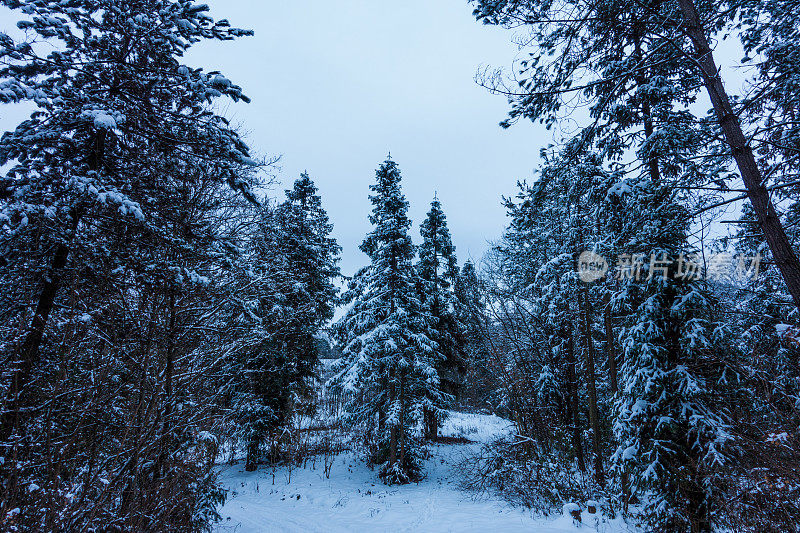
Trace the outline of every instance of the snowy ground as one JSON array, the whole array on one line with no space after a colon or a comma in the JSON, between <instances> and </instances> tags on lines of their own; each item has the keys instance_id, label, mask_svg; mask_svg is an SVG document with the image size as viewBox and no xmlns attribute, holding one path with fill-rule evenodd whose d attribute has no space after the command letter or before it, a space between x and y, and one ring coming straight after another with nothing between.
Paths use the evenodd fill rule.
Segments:
<instances>
[{"instance_id":1,"label":"snowy ground","mask_svg":"<svg viewBox=\"0 0 800 533\"><path fill-rule=\"evenodd\" d=\"M589 525L586 521L580 526L567 517L551 519L534 518L528 511L512 507L498 500L481 497L459 490L456 466L466 454L474 453L480 444L508 430L508 422L493 416L465 414L453 412L442 431L442 435L466 437L477 444L439 445L431 446L432 456L426 465L427 478L418 484L388 487L378 480L376 474L347 452L336 458L329 480L325 478L322 467L318 461L316 468L294 469L289 480L289 472L284 469L274 470L266 467L254 472L245 472L242 464L224 467L221 473L223 482L229 490L228 499L220 513L223 519L215 531L244 533L267 532L382 532L386 531L441 532L483 532L490 531L544 533L592 531L613 532L624 531L618 524Z\"/></svg>"}]
</instances>

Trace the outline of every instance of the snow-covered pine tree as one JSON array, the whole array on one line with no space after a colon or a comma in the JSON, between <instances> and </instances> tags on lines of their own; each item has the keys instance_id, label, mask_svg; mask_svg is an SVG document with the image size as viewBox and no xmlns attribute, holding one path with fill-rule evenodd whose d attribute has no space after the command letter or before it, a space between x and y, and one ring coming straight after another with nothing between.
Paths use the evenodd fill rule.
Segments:
<instances>
[{"instance_id":1,"label":"snow-covered pine tree","mask_svg":"<svg viewBox=\"0 0 800 533\"><path fill-rule=\"evenodd\" d=\"M727 321L741 353L746 354L739 367L739 397L731 403L734 436L741 452L732 466L740 478L725 495L724 504L731 523L737 519L757 531L790 531L796 529L800 512L800 349L798 345L798 309L788 303L792 300L781 271L781 261L772 253L757 212L746 204L731 236L722 240L723 250L737 252L738 273L713 287L723 309L728 310ZM796 15L800 7L798 0L777 0L768 2L745 0L734 4L739 8L736 35L744 47L743 61L754 74L736 107L759 167L764 170L764 185L774 202L778 218L783 224L795 253L800 252L800 187L797 178L800 171L800 123L797 119L800 94L797 73L800 69L800 29Z\"/></svg>"},{"instance_id":2,"label":"snow-covered pine tree","mask_svg":"<svg viewBox=\"0 0 800 533\"><path fill-rule=\"evenodd\" d=\"M734 361L735 352L728 343L726 329L716 321L713 311L715 304L703 281L695 277L694 251L687 243L688 218L685 209L670 200L671 193L659 184L646 180L637 187L636 194L626 195L627 211L638 215L627 223L638 229L639 252L648 258L643 262L641 279L626 282L625 301L633 306L633 313L627 317L620 336L624 353L620 376L620 393L617 398L614 431L619 445L612 459L623 483L623 491L636 493L641 502L642 518L656 530L704 532L711 531L722 488L724 467L731 452L728 417L722 400L727 396L735 372L726 372Z\"/></svg>"},{"instance_id":3,"label":"snow-covered pine tree","mask_svg":"<svg viewBox=\"0 0 800 533\"><path fill-rule=\"evenodd\" d=\"M618 254L641 254L647 260L674 262L693 251L688 241L691 212L702 205L683 191L725 189L726 170L720 163L720 153L730 153L730 147L719 148L714 126L699 126L692 109L697 89L717 74L698 67L697 57L712 61L710 49L694 56L698 39L698 23L687 18L687 6L693 9L695 2L567 2L575 9L567 20L559 16L562 5L532 0L521 2L497 2L477 1L476 16L489 24L511 24L522 19L530 26L537 49L518 64L521 94L513 96L508 124L524 116L554 124L576 90L586 90L594 123L578 136L579 147L594 146L612 169L624 170L635 177L621 181L608 195L623 207L606 243ZM658 528L708 528L719 507L712 510L712 500L720 502L716 460L725 438L724 413L715 399L724 386L717 380L726 366L709 354L729 351L712 320L712 300L699 282L671 278L664 282L617 282L603 298L611 297L605 308L615 313L626 351L617 406L616 436L626 442L639 437L640 455L618 451L615 459L624 493L633 477L647 480L638 487L648 492L645 516ZM709 31L719 31L728 21L716 4L701 3L701 19ZM770 221L770 245L785 239L784 231L774 216ZM762 192L751 196L762 215L773 207ZM777 243L788 270L797 270L797 260ZM786 282L795 284L794 294L800 294L795 275L788 271ZM736 120L722 125L726 135L739 126ZM632 166L623 163L627 153L639 156ZM613 339L614 321L608 322L606 337ZM737 160L750 149L742 146L735 153ZM579 75L586 67L593 72L589 78ZM672 411L674 404L688 407L680 412ZM577 34L581 45L572 45ZM634 468L629 473L621 464Z\"/></svg>"},{"instance_id":4,"label":"snow-covered pine tree","mask_svg":"<svg viewBox=\"0 0 800 533\"><path fill-rule=\"evenodd\" d=\"M606 398L599 389L603 383L596 345L594 310L601 298L609 279L600 273L594 283L587 283L579 278L576 265L581 253L589 251L602 256L609 256L610 231L616 212L606 201L607 194L618 175L603 169L601 157L595 153L575 153L582 146L577 138L554 156L548 156L537 181L530 186L522 185L516 200L506 202L511 222L499 247L509 299L515 301L513 318L525 339L518 360L525 362L522 368L532 372L537 396L524 400L539 403L526 410L534 415L536 409L551 414L544 433L536 436L540 441L549 441L548 449L569 459L576 458L579 471L586 469L582 439L584 423L583 414L587 413L593 451L594 477L599 487L605 483L604 457L608 431ZM528 423L525 432L535 428L539 424ZM580 400L585 397L588 401L585 409Z\"/></svg>"},{"instance_id":5,"label":"snow-covered pine tree","mask_svg":"<svg viewBox=\"0 0 800 533\"><path fill-rule=\"evenodd\" d=\"M333 318L337 303L339 290L335 283L341 276L339 265L341 248L331 235L333 227L325 210L318 189L305 171L294 184L292 189L286 191L287 200L278 207L278 215L281 220L281 226L286 227L290 271L294 274L295 281L286 303L293 312L292 320L293 330L285 342L293 347L298 362L295 369L293 394L299 405L308 401L314 393L310 379L315 378L320 356L318 338L321 329Z\"/></svg>"},{"instance_id":6,"label":"snow-covered pine tree","mask_svg":"<svg viewBox=\"0 0 800 533\"><path fill-rule=\"evenodd\" d=\"M230 368L231 373L241 372L233 391L236 432L246 444L246 470L253 470L262 458L265 445L269 445L269 459L274 462L280 459L282 441L292 437L288 429L293 416L313 395L312 387L319 362L318 337L321 328L333 317L338 290L334 283L340 275L338 265L340 248L330 234L333 228L324 209L316 187L306 172L286 192L287 200L275 207L263 207L250 247L248 265L243 282L243 308L246 312L244 323L250 325L237 360L241 368Z\"/></svg>"},{"instance_id":7,"label":"snow-covered pine tree","mask_svg":"<svg viewBox=\"0 0 800 533\"><path fill-rule=\"evenodd\" d=\"M694 212L704 201L681 192L675 183L698 184L723 180L724 171L715 159L696 157L704 152L704 133L689 122L669 124L675 116L672 83L666 74L659 81L663 91L651 92L646 85L637 85L637 104L644 118L642 143L637 146L631 139L619 145L635 148L642 164L639 175L622 180L609 191L609 197L619 205L621 215L614 223L615 248L626 255L618 257L613 302L619 314L623 359L615 405L614 432L619 445L612 459L619 477L623 506L626 510L632 492L642 501L642 518L656 529L708 531L720 515L723 488L727 483L726 460L735 450L724 400L730 393L738 354L727 338L729 331L721 324L715 301L698 265L699 250L688 240Z\"/></svg>"},{"instance_id":8,"label":"snow-covered pine tree","mask_svg":"<svg viewBox=\"0 0 800 533\"><path fill-rule=\"evenodd\" d=\"M235 444L243 443L246 455L245 469L249 471L255 470L263 456L264 448L271 443L271 430L279 426L279 419L287 406L278 400L276 392L286 387L286 366L272 348L274 325L280 318L272 309L283 297L282 290L286 290L286 278L289 271L284 249L280 248L280 238L283 228L279 228L274 207L267 204L261 207L254 223L254 229L247 245L246 259L237 281L241 306L232 310L231 320L238 330L233 334L234 356L224 374L235 378L228 385L231 398L231 422L233 426L230 432Z\"/></svg>"},{"instance_id":9,"label":"snow-covered pine tree","mask_svg":"<svg viewBox=\"0 0 800 533\"><path fill-rule=\"evenodd\" d=\"M426 218L419 227L422 240L418 250L419 259L416 266L419 278L418 292L421 301L426 307L433 321L430 328L435 332L433 339L438 345L439 352L444 356L438 367L441 390L454 397L457 397L465 369L464 358L464 341L462 329L457 319L455 299L453 288L459 272L455 250L440 201L435 197ZM424 431L426 438L435 440L446 413L442 410L425 409Z\"/></svg>"},{"instance_id":10,"label":"snow-covered pine tree","mask_svg":"<svg viewBox=\"0 0 800 533\"><path fill-rule=\"evenodd\" d=\"M181 56L200 39L228 40L249 33L212 20L207 7L190 1L159 0L137 1L105 0L89 3L80 1L2 2L21 14L22 41L0 35L2 102L32 102L37 111L0 140L0 162L6 169L0 188L0 235L3 267L0 294L4 304L1 349L9 365L3 367L2 395L0 515L19 507L13 526L23 530L205 530L220 496L213 475L214 438L208 433L215 392L205 388L207 373L213 372L214 348L200 332L210 328L218 302L217 276L235 260L235 237L219 213L251 193L245 168L252 165L246 144L210 106L218 98L244 99L240 89L222 75L182 65Z\"/></svg>"},{"instance_id":11,"label":"snow-covered pine tree","mask_svg":"<svg viewBox=\"0 0 800 533\"><path fill-rule=\"evenodd\" d=\"M800 87L794 74L800 67L800 30L793 15L800 6L796 0L782 0L762 2L744 0L739 3L741 7L742 30L739 34L746 53L742 61L758 69L752 88L742 103L743 117L748 121L759 166L769 169L770 193L780 206L779 214L796 251L800 250L800 188L797 179L800 168L800 123L797 119L797 106L800 101ZM754 316L765 315L774 319L780 318L790 323L797 323L798 310L786 309L785 303L791 299L783 284L780 270L768 246L756 212L747 205L741 214L739 230L733 240L740 252L750 257L758 254L762 257L760 277L753 279L755 292L741 295L757 307L764 306Z\"/></svg>"},{"instance_id":12,"label":"snow-covered pine tree","mask_svg":"<svg viewBox=\"0 0 800 533\"><path fill-rule=\"evenodd\" d=\"M459 270L458 275L453 286L453 291L455 298L455 308L457 319L461 325L466 345L479 343L484 326L485 314L485 300L475 265L471 260L467 260Z\"/></svg>"},{"instance_id":13,"label":"snow-covered pine tree","mask_svg":"<svg viewBox=\"0 0 800 533\"><path fill-rule=\"evenodd\" d=\"M413 264L415 250L408 232L411 223L407 216L408 204L401 190L401 173L395 162L389 158L378 168L370 197L373 207L370 220L374 227L361 245L361 250L369 256L371 264L359 272L351 283L352 304L338 326L343 343L343 367L333 381L347 392L350 399L346 407L351 421L361 425L365 430L376 433L376 447L371 452L371 461L382 465L380 475L389 484L411 482L421 476L422 447L416 425L422 421L424 408L438 409L446 403L447 395L441 391L437 367L443 358L432 338L431 319L416 292L418 282Z\"/></svg>"}]
</instances>

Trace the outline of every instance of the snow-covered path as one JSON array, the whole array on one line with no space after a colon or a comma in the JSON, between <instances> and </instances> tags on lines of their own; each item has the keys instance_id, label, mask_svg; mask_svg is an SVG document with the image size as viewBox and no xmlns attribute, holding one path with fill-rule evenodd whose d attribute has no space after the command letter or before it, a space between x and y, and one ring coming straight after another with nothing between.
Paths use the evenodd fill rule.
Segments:
<instances>
[{"instance_id":1,"label":"snow-covered path","mask_svg":"<svg viewBox=\"0 0 800 533\"><path fill-rule=\"evenodd\" d=\"M426 465L427 478L418 484L387 487L378 480L376 474L347 453L337 458L329 479L325 478L322 467L293 470L289 484L287 470L276 470L274 485L272 468L264 468L254 472L245 472L242 464L226 467L222 470L222 480L230 491L228 499L220 513L224 519L215 531L244 533L265 532L395 532L402 531L425 532L484 532L493 531L539 533L572 532L579 531L570 518L560 517L551 520L533 519L527 510L511 507L499 500L476 497L458 489L458 477L454 468L466 454L474 453L479 444L439 445L432 447L433 455ZM463 436L476 441L484 441L507 429L507 423L498 417L453 413L442 431L442 435ZM589 531L585 524L580 530Z\"/></svg>"}]
</instances>

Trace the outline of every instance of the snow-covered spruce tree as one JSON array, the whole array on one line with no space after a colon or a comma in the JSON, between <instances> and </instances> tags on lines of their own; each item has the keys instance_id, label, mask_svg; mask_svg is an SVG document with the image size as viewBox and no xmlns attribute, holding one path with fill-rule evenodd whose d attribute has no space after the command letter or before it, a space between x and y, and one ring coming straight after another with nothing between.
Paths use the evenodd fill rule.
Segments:
<instances>
[{"instance_id":1,"label":"snow-covered spruce tree","mask_svg":"<svg viewBox=\"0 0 800 533\"><path fill-rule=\"evenodd\" d=\"M315 185L304 172L291 189L286 191L287 199L276 207L263 207L251 244L242 292L243 296L244 323L251 328L244 337L237 361L243 379L237 381L233 392L236 432L245 442L247 470L254 470L262 457L265 445L269 445L269 459L274 462L281 459L281 443L292 436L288 430L294 414L304 407L308 408L319 359L318 336L321 328L333 317L338 291L333 282L340 276L338 265L340 247L330 235L332 228Z\"/></svg>"},{"instance_id":2,"label":"snow-covered spruce tree","mask_svg":"<svg viewBox=\"0 0 800 533\"><path fill-rule=\"evenodd\" d=\"M581 428L586 410L576 400L584 394L575 378L582 374L590 404L588 422L605 434L603 406L614 405L614 391L606 388L597 364L592 378L592 352L595 348L597 315L589 312L594 308L607 306L605 295L611 293L618 310L625 355L616 408L615 435L620 443L613 461L618 476L610 480L626 494L631 483L643 506L642 518L658 530L706 529L730 477L723 458L733 451L728 443L726 401L730 401L732 385L724 379L736 356L712 314L715 304L700 280L676 277L675 264L687 269L692 250L686 238L690 218L675 190L651 179L649 169L639 178L618 182L622 174L603 170L599 156L570 154L573 143L558 157L547 162L537 182L523 190L516 202L509 202L511 224L497 250L500 275L490 308L504 310L498 319L502 326L500 337L510 337L513 356L503 368L504 375L515 369L519 377L511 380L507 395L518 400L509 406L529 419L543 411L548 422L536 433L536 423L520 424L520 431L534 438L541 454L567 450L582 466ZM589 286L576 282L574 255L582 249L643 255L640 278L632 271L611 270L615 279L602 278ZM516 471L505 467L509 477L532 505L558 505L561 497L580 497L575 482L562 486L560 477L550 475L543 491L534 484L535 470L523 481L514 478ZM599 419L591 413L590 382L594 381ZM584 365L576 362L580 337L583 341ZM663 178L672 180L673 167L664 164ZM595 440L595 460L606 448ZM671 269L661 279L660 265ZM519 457L506 453L503 458L518 461ZM555 484L563 489L547 493ZM658 261L650 269L649 257Z\"/></svg>"},{"instance_id":3,"label":"snow-covered spruce tree","mask_svg":"<svg viewBox=\"0 0 800 533\"><path fill-rule=\"evenodd\" d=\"M455 250L440 201L435 197L426 218L421 224L420 231L422 242L418 249L419 259L416 266L419 278L418 292L421 302L426 306L433 321L430 328L435 332L433 339L437 344L443 357L438 368L441 389L453 397L457 397L465 368L463 356L464 344L462 329L456 315L453 287L459 272ZM426 409L424 427L426 438L435 440L438 436L438 430L445 414L442 410Z\"/></svg>"},{"instance_id":4,"label":"snow-covered spruce tree","mask_svg":"<svg viewBox=\"0 0 800 533\"><path fill-rule=\"evenodd\" d=\"M632 307L632 313L626 316L620 336L624 353L620 376L620 391L615 410L615 433L619 445L612 459L622 481L624 493L634 492L640 500L641 517L656 530L703 532L712 530L725 480L727 462L733 451L726 403L735 373L729 371L737 354L726 339L729 333L713 314L715 304L695 264L694 251L686 242L690 219L685 208L673 201L674 191L644 176L632 192L623 193L626 211L637 215L626 219L633 254L641 253L645 258L640 266L626 264L618 272L626 279L624 301ZM642 271L638 280L635 272L639 267ZM622 503L627 507L627 495Z\"/></svg>"},{"instance_id":5,"label":"snow-covered spruce tree","mask_svg":"<svg viewBox=\"0 0 800 533\"><path fill-rule=\"evenodd\" d=\"M443 358L434 340L431 317L415 291L418 282L413 264L414 247L408 232L411 223L407 216L408 204L400 188L401 174L395 162L388 158L378 168L370 197L373 207L370 220L374 227L361 245L361 250L369 256L371 264L360 271L351 282L352 304L338 325L343 347L343 367L333 381L347 393L349 400L346 409L352 422L358 424L375 436L375 448L370 451L372 463L382 464L380 475L389 484L406 483L420 478L423 448L416 426L422 421L424 409L437 410L446 403L447 395L441 391L437 368Z\"/></svg>"},{"instance_id":6,"label":"snow-covered spruce tree","mask_svg":"<svg viewBox=\"0 0 800 533\"><path fill-rule=\"evenodd\" d=\"M460 269L453 285L453 291L455 299L455 311L458 321L461 325L466 347L476 347L481 341L482 332L485 326L485 299L475 265L471 260L467 260Z\"/></svg>"},{"instance_id":7,"label":"snow-covered spruce tree","mask_svg":"<svg viewBox=\"0 0 800 533\"><path fill-rule=\"evenodd\" d=\"M17 24L28 36L20 42L0 35L2 98L4 102L32 101L38 110L0 140L0 163L9 165L0 188L0 247L3 264L0 297L4 303L1 348L5 362L2 386L2 476L0 514L19 509L5 525L20 530L204 530L220 495L213 481L213 438L208 432L214 392L204 388L206 372L213 372L214 350L200 332L209 326L218 302L217 276L235 260L234 238L218 214L250 194L244 168L252 164L246 147L224 119L210 111L209 103L222 96L242 100L241 90L221 75L183 66L179 59L190 46L202 39L230 39L248 33L209 18L206 7L187 1L2 2L25 17Z\"/></svg>"},{"instance_id":8,"label":"snow-covered spruce tree","mask_svg":"<svg viewBox=\"0 0 800 533\"><path fill-rule=\"evenodd\" d=\"M316 186L305 171L291 189L286 191L287 200L278 207L279 226L284 227L286 252L289 260L289 268L294 277L294 284L288 288L284 307L291 311L293 316L285 321L290 330L282 342L291 348L297 360L294 366L293 389L295 409L308 408L308 402L314 394L310 380L315 377L320 355L320 345L318 337L321 329L333 318L339 292L336 283L341 274L338 266L341 249L331 234L333 229Z\"/></svg>"}]
</instances>

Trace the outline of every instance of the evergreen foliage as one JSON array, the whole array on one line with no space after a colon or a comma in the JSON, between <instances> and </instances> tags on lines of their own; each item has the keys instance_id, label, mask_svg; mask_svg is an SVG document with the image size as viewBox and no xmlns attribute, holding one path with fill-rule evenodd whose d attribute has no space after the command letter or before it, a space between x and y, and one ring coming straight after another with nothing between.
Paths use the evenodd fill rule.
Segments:
<instances>
[{"instance_id":1,"label":"evergreen foliage","mask_svg":"<svg viewBox=\"0 0 800 533\"><path fill-rule=\"evenodd\" d=\"M32 102L37 110L0 140L0 163L5 168L0 189L1 259L0 300L4 303L0 347L3 354L0 507L0 516L18 508L13 527L19 530L206 530L223 495L215 483L213 465L217 444L208 421L218 399L206 386L218 355L212 338L200 332L210 325L227 292L216 282L237 256L237 233L224 216L255 199L250 191L255 182L248 148L226 121L211 108L219 99L246 100L240 88L221 74L185 66L180 59L191 46L204 39L228 40L251 33L210 18L206 7L187 0L20 2L2 2L18 14L25 41L0 36L2 102Z\"/></svg>"},{"instance_id":2,"label":"evergreen foliage","mask_svg":"<svg viewBox=\"0 0 800 533\"><path fill-rule=\"evenodd\" d=\"M315 394L314 387L320 358L318 336L322 327L333 318L338 291L334 283L340 275L338 266L340 247L330 235L333 228L323 207L315 185L307 173L303 173L291 190L286 191L286 200L274 208L267 206L261 209L249 250L247 267L242 274L241 288L244 332L239 355L241 368L229 369L233 374L243 377L234 391L234 404L239 432L246 445L246 469L253 470L261 459L264 446L269 443L271 461L279 460L281 442L287 434L294 413L310 407Z\"/></svg>"},{"instance_id":3,"label":"evergreen foliage","mask_svg":"<svg viewBox=\"0 0 800 533\"><path fill-rule=\"evenodd\" d=\"M446 403L448 397L442 390L437 368L444 357L434 339L433 321L425 304L419 300L416 288L419 282L413 263L415 249L408 232L411 223L407 216L408 204L400 188L401 174L395 162L388 158L376 171L376 183L370 186L373 209L369 219L373 226L360 248L371 260L370 265L359 272L350 285L351 306L339 325L343 348L343 368L336 379L341 387L352 395L348 410L351 421L376 434L371 460L382 465L381 476L389 483L407 483L419 478L423 453L416 429L425 409L437 411Z\"/></svg>"},{"instance_id":4,"label":"evergreen foliage","mask_svg":"<svg viewBox=\"0 0 800 533\"><path fill-rule=\"evenodd\" d=\"M422 240L418 250L419 258L417 265L419 280L418 292L421 303L425 305L433 321L430 326L434 333L433 337L443 358L437 369L442 390L453 397L458 395L464 370L463 337L456 313L456 304L453 288L459 273L455 251L444 213L437 197L432 201L430 210L419 228ZM428 438L435 439L445 414L442 410L426 410L425 415L425 433Z\"/></svg>"}]
</instances>

